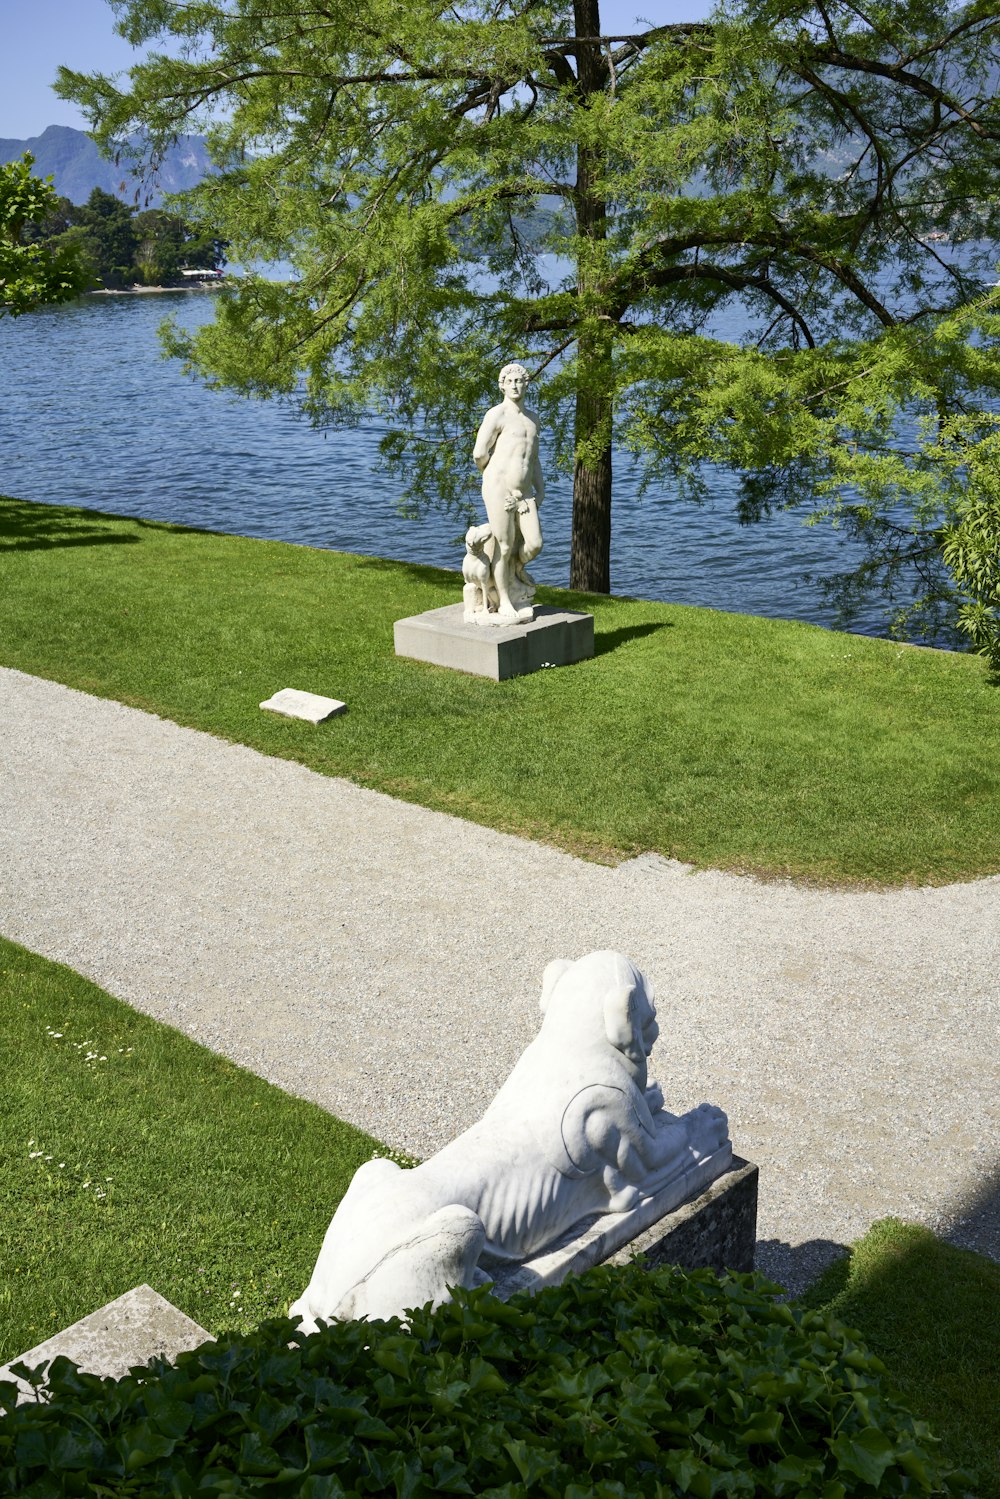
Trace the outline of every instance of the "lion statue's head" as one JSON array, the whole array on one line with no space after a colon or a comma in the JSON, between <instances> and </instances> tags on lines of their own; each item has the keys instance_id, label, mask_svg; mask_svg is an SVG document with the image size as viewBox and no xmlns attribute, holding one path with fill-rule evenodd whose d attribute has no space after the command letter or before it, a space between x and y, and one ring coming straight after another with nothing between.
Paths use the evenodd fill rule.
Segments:
<instances>
[{"instance_id":1,"label":"lion statue's head","mask_svg":"<svg viewBox=\"0 0 1000 1499\"><path fill-rule=\"evenodd\" d=\"M543 974L541 1004L544 1031L564 1031L577 1048L582 1041L599 1045L608 1042L626 1061L640 1087L644 1087L646 1061L659 1034L651 988L635 965L621 953L601 950L576 961L560 959L549 962Z\"/></svg>"}]
</instances>

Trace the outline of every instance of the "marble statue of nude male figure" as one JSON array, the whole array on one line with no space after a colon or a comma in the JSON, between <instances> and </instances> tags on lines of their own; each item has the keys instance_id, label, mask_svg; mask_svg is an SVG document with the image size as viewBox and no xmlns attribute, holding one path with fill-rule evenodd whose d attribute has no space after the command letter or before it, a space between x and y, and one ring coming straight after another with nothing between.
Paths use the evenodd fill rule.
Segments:
<instances>
[{"instance_id":1,"label":"marble statue of nude male figure","mask_svg":"<svg viewBox=\"0 0 1000 1499\"><path fill-rule=\"evenodd\" d=\"M493 578L499 602L496 614L487 616L484 609L482 622L505 624L533 618L529 605L534 592L534 582L523 569L543 548L538 512L545 494L539 456L538 419L523 403L529 377L524 367L516 363L505 366L498 377L504 400L486 413L477 435L473 457L482 474L482 492L493 541Z\"/></svg>"}]
</instances>

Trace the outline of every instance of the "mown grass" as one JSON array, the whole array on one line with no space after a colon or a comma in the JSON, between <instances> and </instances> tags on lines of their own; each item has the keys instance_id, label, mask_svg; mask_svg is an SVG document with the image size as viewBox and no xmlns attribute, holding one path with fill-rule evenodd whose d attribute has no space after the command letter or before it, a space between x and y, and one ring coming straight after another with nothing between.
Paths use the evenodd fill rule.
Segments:
<instances>
[{"instance_id":1,"label":"mown grass","mask_svg":"<svg viewBox=\"0 0 1000 1499\"><path fill-rule=\"evenodd\" d=\"M928 1422L957 1464L978 1471L980 1499L1000 1499L1000 1265L940 1240L925 1229L889 1218L877 1224L853 1247L849 1258L832 1266L803 1300L830 1313L861 1332L866 1343L885 1363L908 1408Z\"/></svg>"},{"instance_id":2,"label":"mown grass","mask_svg":"<svg viewBox=\"0 0 1000 1499\"><path fill-rule=\"evenodd\" d=\"M541 590L540 601L594 612L598 655L592 661L499 684L394 657L392 621L459 598L457 575L374 559L203 532L8 499L0 501L0 663L115 699L422 804L604 859L650 850L704 866L841 883L946 882L1000 870L996 812L1000 782L1000 697L979 660L790 623L649 602ZM316 728L259 711L258 703L286 685L345 699L349 714Z\"/></svg>"},{"instance_id":3,"label":"mown grass","mask_svg":"<svg viewBox=\"0 0 1000 1499\"><path fill-rule=\"evenodd\" d=\"M0 939L0 1068L4 1102L0 1149L0 1364L145 1281L215 1335L230 1327L247 1332L267 1316L282 1314L307 1283L328 1222L355 1169L379 1147L363 1133L224 1060L170 1028L139 1014L70 970Z\"/></svg>"}]
</instances>

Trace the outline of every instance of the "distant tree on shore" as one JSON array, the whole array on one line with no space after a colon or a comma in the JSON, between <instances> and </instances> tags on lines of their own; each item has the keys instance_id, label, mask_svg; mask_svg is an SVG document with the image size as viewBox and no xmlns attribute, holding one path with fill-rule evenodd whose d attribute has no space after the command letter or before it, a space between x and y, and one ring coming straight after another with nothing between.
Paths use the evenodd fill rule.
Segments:
<instances>
[{"instance_id":1,"label":"distant tree on shore","mask_svg":"<svg viewBox=\"0 0 1000 1499\"><path fill-rule=\"evenodd\" d=\"M225 244L217 238L194 231L182 217L162 209L151 209L137 214L134 221L137 243L134 259L135 280L148 285L164 285L179 280L182 270L218 270L225 262Z\"/></svg>"},{"instance_id":2,"label":"distant tree on shore","mask_svg":"<svg viewBox=\"0 0 1000 1499\"><path fill-rule=\"evenodd\" d=\"M52 254L73 253L90 272L89 284L114 289L138 284L146 286L180 284L183 269L218 270L225 262L225 244L216 237L193 230L181 216L158 208L141 212L108 192L95 187L83 206L52 194L43 212L35 214L24 231Z\"/></svg>"},{"instance_id":3,"label":"distant tree on shore","mask_svg":"<svg viewBox=\"0 0 1000 1499\"><path fill-rule=\"evenodd\" d=\"M0 315L18 316L43 305L58 303L74 298L90 284L91 278L77 246L39 243L32 231L38 221L57 212L60 201L50 182L32 175L33 158L27 152L21 159L0 166Z\"/></svg>"},{"instance_id":4,"label":"distant tree on shore","mask_svg":"<svg viewBox=\"0 0 1000 1499\"><path fill-rule=\"evenodd\" d=\"M133 222L135 216L132 209L123 201L99 188L94 188L85 204L72 210L67 236L79 246L95 275L105 287L119 287L131 285L135 279L134 269L139 240Z\"/></svg>"}]
</instances>

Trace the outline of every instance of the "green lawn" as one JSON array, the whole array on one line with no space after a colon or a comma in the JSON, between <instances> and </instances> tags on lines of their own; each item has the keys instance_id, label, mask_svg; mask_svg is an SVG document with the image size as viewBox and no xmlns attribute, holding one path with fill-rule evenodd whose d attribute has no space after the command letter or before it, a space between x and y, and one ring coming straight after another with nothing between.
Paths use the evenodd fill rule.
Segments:
<instances>
[{"instance_id":1,"label":"green lawn","mask_svg":"<svg viewBox=\"0 0 1000 1499\"><path fill-rule=\"evenodd\" d=\"M608 860L647 849L705 866L844 883L946 882L1000 870L1000 698L980 660L787 623L673 605L542 590L541 600L595 613L598 653L593 661L500 684L394 658L393 620L459 598L457 574L308 548L250 540L8 499L0 501L0 663L78 687L432 807ZM317 728L260 712L258 702L287 685L345 699L349 714Z\"/></svg>"},{"instance_id":2,"label":"green lawn","mask_svg":"<svg viewBox=\"0 0 1000 1499\"><path fill-rule=\"evenodd\" d=\"M843 1322L860 1330L867 1345L884 1361L908 1408L928 1421L957 1464L978 1470L980 1499L1000 1499L1000 1265L940 1241L924 1229L889 1219L877 1224L854 1247L849 1259L834 1265L805 1298L810 1305L831 1311Z\"/></svg>"},{"instance_id":3,"label":"green lawn","mask_svg":"<svg viewBox=\"0 0 1000 1499\"><path fill-rule=\"evenodd\" d=\"M373 1140L309 1103L294 1098L125 1005L74 973L0 938L0 1074L4 1101L0 1154L0 1364L7 1361L138 1284L147 1282L215 1335L230 1327L248 1331L266 1317L284 1313L310 1275L326 1226L355 1169L378 1148Z\"/></svg>"}]
</instances>

